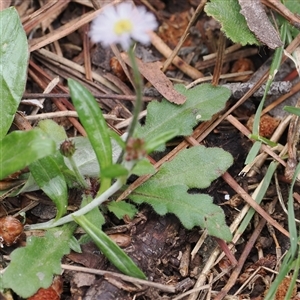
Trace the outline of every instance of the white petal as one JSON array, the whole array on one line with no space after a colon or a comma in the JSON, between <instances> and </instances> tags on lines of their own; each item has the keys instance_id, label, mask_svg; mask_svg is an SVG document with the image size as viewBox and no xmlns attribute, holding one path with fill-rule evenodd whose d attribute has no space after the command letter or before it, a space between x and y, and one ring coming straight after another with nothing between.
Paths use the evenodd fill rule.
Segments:
<instances>
[{"instance_id":1,"label":"white petal","mask_svg":"<svg viewBox=\"0 0 300 300\"><path fill-rule=\"evenodd\" d=\"M124 35L119 36L117 43L118 43L122 46L123 50L128 50L130 47L132 43L132 41L129 34L122 34Z\"/></svg>"},{"instance_id":2,"label":"white petal","mask_svg":"<svg viewBox=\"0 0 300 300\"><path fill-rule=\"evenodd\" d=\"M120 19L131 19L133 13L133 9L134 9L132 4L128 2L122 2L122 3L116 6L116 8L117 14Z\"/></svg>"}]
</instances>

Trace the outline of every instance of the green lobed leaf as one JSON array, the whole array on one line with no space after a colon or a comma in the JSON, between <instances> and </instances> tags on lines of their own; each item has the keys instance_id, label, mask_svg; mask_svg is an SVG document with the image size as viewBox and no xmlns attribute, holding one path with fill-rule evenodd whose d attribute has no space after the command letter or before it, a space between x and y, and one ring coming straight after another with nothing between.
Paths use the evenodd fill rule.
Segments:
<instances>
[{"instance_id":1,"label":"green lobed leaf","mask_svg":"<svg viewBox=\"0 0 300 300\"><path fill-rule=\"evenodd\" d=\"M78 223L93 240L97 246L101 251L109 260L113 264L122 272L127 275L138 278L144 279L146 278L144 274L136 265L128 255L115 243L100 229L87 220L86 216L75 217L74 215L74 220Z\"/></svg>"},{"instance_id":2,"label":"green lobed leaf","mask_svg":"<svg viewBox=\"0 0 300 300\"><path fill-rule=\"evenodd\" d=\"M55 151L55 142L52 140L39 129L34 129L29 131L15 131L9 134L1 141L0 146L0 153L2 154L0 157L0 179L4 178L16 171L20 170L37 160L41 158L54 153Z\"/></svg>"},{"instance_id":3,"label":"green lobed leaf","mask_svg":"<svg viewBox=\"0 0 300 300\"><path fill-rule=\"evenodd\" d=\"M58 219L64 215L67 211L68 197L67 184L63 175L59 167L53 157L48 156L30 164L29 168L32 175L35 181L44 192L54 203L56 205L57 211L56 219Z\"/></svg>"},{"instance_id":4,"label":"green lobed leaf","mask_svg":"<svg viewBox=\"0 0 300 300\"><path fill-rule=\"evenodd\" d=\"M26 246L15 250L11 254L11 261L3 275L2 281L5 288L11 288L16 293L23 298L27 298L34 294L40 288L47 288L51 285L53 278L53 274L61 274L61 258L70 251L69 242L75 228L75 224L71 223L62 227L53 229L47 231L44 237L39 237L31 236L27 238Z\"/></svg>"},{"instance_id":5,"label":"green lobed leaf","mask_svg":"<svg viewBox=\"0 0 300 300\"><path fill-rule=\"evenodd\" d=\"M164 164L159 171L146 182L135 190L129 197L136 203L141 203L145 202L153 206L154 210L161 215L168 213L174 213L180 220L185 227L189 229L198 225L207 229L210 234L229 241L231 237L230 229L226 226L223 210L212 203L211 197L205 194L195 195L188 194L188 189L193 188L206 188L217 178L225 172L233 162L232 156L227 152L219 148L206 148L203 146L197 146L181 151L173 160Z\"/></svg>"},{"instance_id":6,"label":"green lobed leaf","mask_svg":"<svg viewBox=\"0 0 300 300\"><path fill-rule=\"evenodd\" d=\"M113 213L115 214L118 219L122 219L125 215L127 215L132 219L136 214L138 210L137 210L135 206L129 203L122 201L118 202L114 201L110 201L107 206L108 210Z\"/></svg>"},{"instance_id":7,"label":"green lobed leaf","mask_svg":"<svg viewBox=\"0 0 300 300\"><path fill-rule=\"evenodd\" d=\"M250 30L244 17L240 12L241 8L237 0L212 0L206 4L204 9L207 15L211 16L215 19L221 23L222 29L227 37L231 39L235 43L239 43L243 45L250 44L260 45L254 34Z\"/></svg>"},{"instance_id":8,"label":"green lobed leaf","mask_svg":"<svg viewBox=\"0 0 300 300\"><path fill-rule=\"evenodd\" d=\"M112 147L108 128L106 122L100 109L95 99L89 91L83 86L79 83L72 79L68 79L68 84L72 100L78 114L80 120L83 126L87 133L88 137L95 152L100 168L105 168L109 167L112 163ZM102 176L101 181L101 192L110 187L111 180L106 178Z\"/></svg>"},{"instance_id":9,"label":"green lobed leaf","mask_svg":"<svg viewBox=\"0 0 300 300\"><path fill-rule=\"evenodd\" d=\"M223 174L233 162L232 156L227 152L219 148L207 148L203 146L197 146L180 151L176 157L172 161L164 163L158 172L148 180L145 184L149 184L163 188L164 187L169 187L179 185L184 185L190 188L197 188L202 189L210 186L211 182Z\"/></svg>"},{"instance_id":10,"label":"green lobed leaf","mask_svg":"<svg viewBox=\"0 0 300 300\"><path fill-rule=\"evenodd\" d=\"M0 42L0 91L1 89L0 98L0 140L5 136L12 123L13 119L18 107L25 88L27 77L27 68L29 55L27 38L20 20L18 13L14 7L11 7L0 12L1 35Z\"/></svg>"},{"instance_id":11,"label":"green lobed leaf","mask_svg":"<svg viewBox=\"0 0 300 300\"><path fill-rule=\"evenodd\" d=\"M171 128L175 127L177 131L177 135L181 135L186 136L191 134L194 126L199 122L211 119L212 115L223 109L231 94L230 90L226 88L213 86L210 84L202 84L191 89L187 90L184 85L175 85L175 89L188 98L182 106L175 105L163 99L161 102L153 101L147 106L147 116L145 125L137 128L136 136L143 138L147 141L155 140L155 138L165 132L169 132Z\"/></svg>"},{"instance_id":12,"label":"green lobed leaf","mask_svg":"<svg viewBox=\"0 0 300 300\"><path fill-rule=\"evenodd\" d=\"M223 210L212 202L212 198L208 195L204 194L188 194L188 188L183 185L179 185L168 187L156 187L155 189L153 184L146 184L140 187L129 196L134 202L140 204L145 202L151 205L158 214L163 215L169 213L173 213L178 217L185 228L191 229L195 226L199 226L202 228L206 228L209 234L223 239L229 242L232 238L230 230L226 224Z\"/></svg>"}]
</instances>

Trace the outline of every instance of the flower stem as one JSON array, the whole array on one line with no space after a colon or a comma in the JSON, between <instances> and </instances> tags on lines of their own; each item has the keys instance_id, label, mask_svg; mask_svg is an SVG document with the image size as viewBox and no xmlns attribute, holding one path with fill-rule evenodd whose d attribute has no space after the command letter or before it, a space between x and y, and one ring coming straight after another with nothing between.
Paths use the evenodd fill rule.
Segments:
<instances>
[{"instance_id":1,"label":"flower stem","mask_svg":"<svg viewBox=\"0 0 300 300\"><path fill-rule=\"evenodd\" d=\"M69 222L74 221L73 216L79 216L83 215L87 213L96 207L100 205L116 192L123 186L123 181L121 180L117 180L113 185L98 197L97 197L91 202L77 211L64 217L63 217L56 221L55 220L51 220L47 222L37 224L27 225L25 226L25 230L43 229L47 229L59 226Z\"/></svg>"},{"instance_id":2,"label":"flower stem","mask_svg":"<svg viewBox=\"0 0 300 300\"><path fill-rule=\"evenodd\" d=\"M142 107L142 91L143 83L142 78L140 74L135 56L134 52L134 48L132 45L128 51L128 54L131 64L133 72L133 77L135 85L136 97L133 114L132 120L128 130L128 135L126 141L127 142L130 137L132 137L138 121L138 117Z\"/></svg>"},{"instance_id":3,"label":"flower stem","mask_svg":"<svg viewBox=\"0 0 300 300\"><path fill-rule=\"evenodd\" d=\"M82 187L86 189L88 188L88 186L85 180L82 175L79 171L77 166L72 156L66 158L69 160L69 161L77 179Z\"/></svg>"},{"instance_id":4,"label":"flower stem","mask_svg":"<svg viewBox=\"0 0 300 300\"><path fill-rule=\"evenodd\" d=\"M47 222L29 225L25 225L25 230L46 229L47 229L55 227L74 221L73 216L77 217L86 214L96 207L100 205L120 189L124 184L124 179L120 178L109 188L100 195L98 196L91 202L77 211L64 217L63 217L56 221L55 220L51 220ZM126 167L129 172L129 176L130 176L130 172L135 164L137 162L133 161L127 161L129 162L124 162L124 166Z\"/></svg>"}]
</instances>

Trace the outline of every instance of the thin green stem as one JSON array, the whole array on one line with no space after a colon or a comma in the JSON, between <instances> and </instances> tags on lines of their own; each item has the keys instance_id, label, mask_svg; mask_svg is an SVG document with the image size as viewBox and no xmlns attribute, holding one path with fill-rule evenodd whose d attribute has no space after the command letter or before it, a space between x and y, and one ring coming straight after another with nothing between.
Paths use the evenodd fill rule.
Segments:
<instances>
[{"instance_id":1,"label":"thin green stem","mask_svg":"<svg viewBox=\"0 0 300 300\"><path fill-rule=\"evenodd\" d=\"M142 91L143 83L142 78L140 74L135 56L134 52L133 47L130 47L128 54L131 64L132 67L135 86L136 95L136 99L134 107L133 115L131 123L128 130L128 135L126 141L127 142L129 138L133 135L135 129L138 121L138 117L142 107Z\"/></svg>"},{"instance_id":2,"label":"thin green stem","mask_svg":"<svg viewBox=\"0 0 300 300\"><path fill-rule=\"evenodd\" d=\"M287 28L287 22L284 22L281 27L281 34L280 34L283 45L275 50L275 52L270 69L270 73L269 78L267 81L264 94L259 106L256 112L253 125L253 135L255 136L259 136L259 125L261 114L266 97L271 85L278 70L280 66L283 53L286 36Z\"/></svg>"},{"instance_id":3,"label":"thin green stem","mask_svg":"<svg viewBox=\"0 0 300 300\"><path fill-rule=\"evenodd\" d=\"M47 229L55 227L74 221L73 216L77 217L83 215L87 214L89 212L100 205L120 189L124 184L124 179L120 178L109 188L100 195L98 196L91 202L77 211L62 218L56 221L54 220L42 223L29 225L25 226L25 230L43 229ZM129 172L129 176L130 176L130 172L135 164L137 162L135 161L127 161L129 162L124 162L124 166L126 167Z\"/></svg>"},{"instance_id":4,"label":"thin green stem","mask_svg":"<svg viewBox=\"0 0 300 300\"><path fill-rule=\"evenodd\" d=\"M100 205L110 197L116 192L123 186L123 181L121 180L117 180L113 185L102 194L98 197L97 197L91 202L82 208L75 212L57 220L58 221L52 220L47 222L36 224L29 225L25 226L25 230L43 229L47 229L55 227L74 221L73 216L79 216L84 215L96 207Z\"/></svg>"},{"instance_id":5,"label":"thin green stem","mask_svg":"<svg viewBox=\"0 0 300 300\"><path fill-rule=\"evenodd\" d=\"M82 175L79 171L77 166L72 156L71 157L67 157L67 158L69 161L71 165L72 169L75 174L76 177L81 186L86 189L88 188L88 186L85 180Z\"/></svg>"}]
</instances>

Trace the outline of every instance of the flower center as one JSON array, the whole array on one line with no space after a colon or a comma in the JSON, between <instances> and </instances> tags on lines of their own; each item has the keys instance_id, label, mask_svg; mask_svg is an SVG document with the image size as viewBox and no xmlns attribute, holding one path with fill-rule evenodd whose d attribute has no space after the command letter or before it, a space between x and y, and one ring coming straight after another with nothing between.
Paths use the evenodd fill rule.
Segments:
<instances>
[{"instance_id":1,"label":"flower center","mask_svg":"<svg viewBox=\"0 0 300 300\"><path fill-rule=\"evenodd\" d=\"M132 22L128 19L124 19L116 22L114 28L114 32L118 35L122 35L124 33L128 33L132 31L133 26Z\"/></svg>"}]
</instances>

